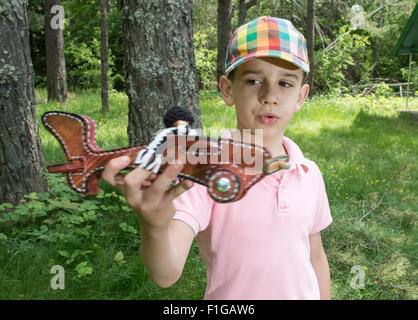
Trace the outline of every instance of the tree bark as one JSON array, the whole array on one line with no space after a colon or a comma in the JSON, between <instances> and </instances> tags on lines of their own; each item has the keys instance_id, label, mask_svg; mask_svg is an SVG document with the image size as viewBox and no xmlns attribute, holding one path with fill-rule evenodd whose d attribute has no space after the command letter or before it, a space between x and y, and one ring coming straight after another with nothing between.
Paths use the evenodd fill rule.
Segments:
<instances>
[{"instance_id":1,"label":"tree bark","mask_svg":"<svg viewBox=\"0 0 418 320\"><path fill-rule=\"evenodd\" d=\"M61 0L45 0L45 43L46 59L47 81L48 101L55 100L61 102L65 102L67 98L67 88L65 64L63 31L64 25L64 13L62 7L55 7L61 5Z\"/></svg>"},{"instance_id":2,"label":"tree bark","mask_svg":"<svg viewBox=\"0 0 418 320\"><path fill-rule=\"evenodd\" d=\"M217 25L218 46L217 59L217 81L219 84L219 79L225 72L225 63L228 44L230 40L231 36L231 28L232 8L232 4L231 0L218 0Z\"/></svg>"},{"instance_id":3,"label":"tree bark","mask_svg":"<svg viewBox=\"0 0 418 320\"><path fill-rule=\"evenodd\" d=\"M108 7L108 0L100 0L101 29L101 90L102 108L102 112L109 112L108 89L108 40L106 14Z\"/></svg>"},{"instance_id":4,"label":"tree bark","mask_svg":"<svg viewBox=\"0 0 418 320\"><path fill-rule=\"evenodd\" d=\"M35 108L34 75L31 62L27 13L27 1L21 0L1 0L0 5L0 203L8 202L16 204L27 194L33 192L42 192L47 191L47 184L42 176L44 165L43 153L38 131L38 127Z\"/></svg>"},{"instance_id":5,"label":"tree bark","mask_svg":"<svg viewBox=\"0 0 418 320\"><path fill-rule=\"evenodd\" d=\"M310 66L310 70L309 75L307 81L310 87L309 95L312 96L314 93L313 81L314 79L314 41L315 9L315 5L314 0L308 0L307 19L307 45L308 57Z\"/></svg>"},{"instance_id":6,"label":"tree bark","mask_svg":"<svg viewBox=\"0 0 418 320\"><path fill-rule=\"evenodd\" d=\"M195 62L193 36L193 23L192 16L193 0L185 0L168 1L160 0L148 1L140 0L126 0L122 2L125 76L129 101L129 115L128 134L130 144L149 143L155 134L164 127L162 120L166 110L173 106L180 106L190 110L196 120L193 127L201 128L200 113L198 95L198 81Z\"/></svg>"}]
</instances>

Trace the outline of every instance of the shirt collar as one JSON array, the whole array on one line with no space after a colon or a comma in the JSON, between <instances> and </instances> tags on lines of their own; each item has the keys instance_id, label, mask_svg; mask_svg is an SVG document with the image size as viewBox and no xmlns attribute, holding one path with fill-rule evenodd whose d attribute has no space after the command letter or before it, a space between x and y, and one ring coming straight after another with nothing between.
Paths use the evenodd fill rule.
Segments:
<instances>
[{"instance_id":1,"label":"shirt collar","mask_svg":"<svg viewBox=\"0 0 418 320\"><path fill-rule=\"evenodd\" d=\"M289 162L290 166L289 170L295 169L295 168L304 173L308 172L309 168L309 161L304 157L302 152L295 142L294 142L290 139L284 136L283 139L283 145L289 157Z\"/></svg>"}]
</instances>

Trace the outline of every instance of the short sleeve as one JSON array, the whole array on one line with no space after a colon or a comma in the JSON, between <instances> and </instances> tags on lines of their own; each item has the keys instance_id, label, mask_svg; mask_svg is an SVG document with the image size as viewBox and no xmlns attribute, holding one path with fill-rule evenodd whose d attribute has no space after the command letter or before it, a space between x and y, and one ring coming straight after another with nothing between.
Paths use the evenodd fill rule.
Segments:
<instances>
[{"instance_id":1,"label":"short sleeve","mask_svg":"<svg viewBox=\"0 0 418 320\"><path fill-rule=\"evenodd\" d=\"M317 195L317 202L315 218L314 224L311 230L310 234L316 233L324 229L331 224L332 220L328 199L326 192L325 184L321 173L319 169L315 163L315 178L318 192Z\"/></svg>"},{"instance_id":2,"label":"short sleeve","mask_svg":"<svg viewBox=\"0 0 418 320\"><path fill-rule=\"evenodd\" d=\"M186 223L194 230L195 236L201 231L203 231L208 226L212 209L213 203L213 199L209 195L206 187L201 185L197 183L194 183L193 187L183 193L174 200L174 204L176 208L176 212L173 219L180 220Z\"/></svg>"}]
</instances>

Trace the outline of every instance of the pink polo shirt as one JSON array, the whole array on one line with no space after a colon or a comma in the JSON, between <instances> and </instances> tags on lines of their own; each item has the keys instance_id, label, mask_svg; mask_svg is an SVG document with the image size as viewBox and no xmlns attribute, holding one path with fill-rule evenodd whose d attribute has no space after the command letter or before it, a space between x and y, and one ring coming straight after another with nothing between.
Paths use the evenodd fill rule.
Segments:
<instances>
[{"instance_id":1,"label":"pink polo shirt","mask_svg":"<svg viewBox=\"0 0 418 320\"><path fill-rule=\"evenodd\" d=\"M315 163L305 158L297 145L291 140L284 137L283 144L289 156L290 167L279 180L277 172L267 176L251 188L243 198L236 202L223 204L215 202L207 193L207 188L197 183L175 200L176 212L174 218L185 222L194 230L200 253L207 269L207 285L204 299L319 299L319 288L316 276L310 261L309 235L320 231L328 226L332 221L324 183L320 170ZM226 131L222 137L229 138L231 133Z\"/></svg>"}]
</instances>

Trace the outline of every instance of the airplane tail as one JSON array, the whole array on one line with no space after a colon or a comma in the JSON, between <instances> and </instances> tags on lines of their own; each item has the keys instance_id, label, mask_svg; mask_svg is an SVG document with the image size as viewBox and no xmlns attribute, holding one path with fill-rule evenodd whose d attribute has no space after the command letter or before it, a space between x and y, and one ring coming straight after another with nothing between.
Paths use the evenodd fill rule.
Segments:
<instances>
[{"instance_id":1,"label":"airplane tail","mask_svg":"<svg viewBox=\"0 0 418 320\"><path fill-rule=\"evenodd\" d=\"M66 163L49 165L47 168L50 173L66 173L68 182L72 189L80 193L87 194L96 194L101 190L97 184L106 163L113 158L127 155L134 161L138 152L145 147L140 145L112 150L103 150L96 144L96 124L94 120L87 116L61 111L50 111L42 115L42 122L45 127L59 142L65 154Z\"/></svg>"}]
</instances>

